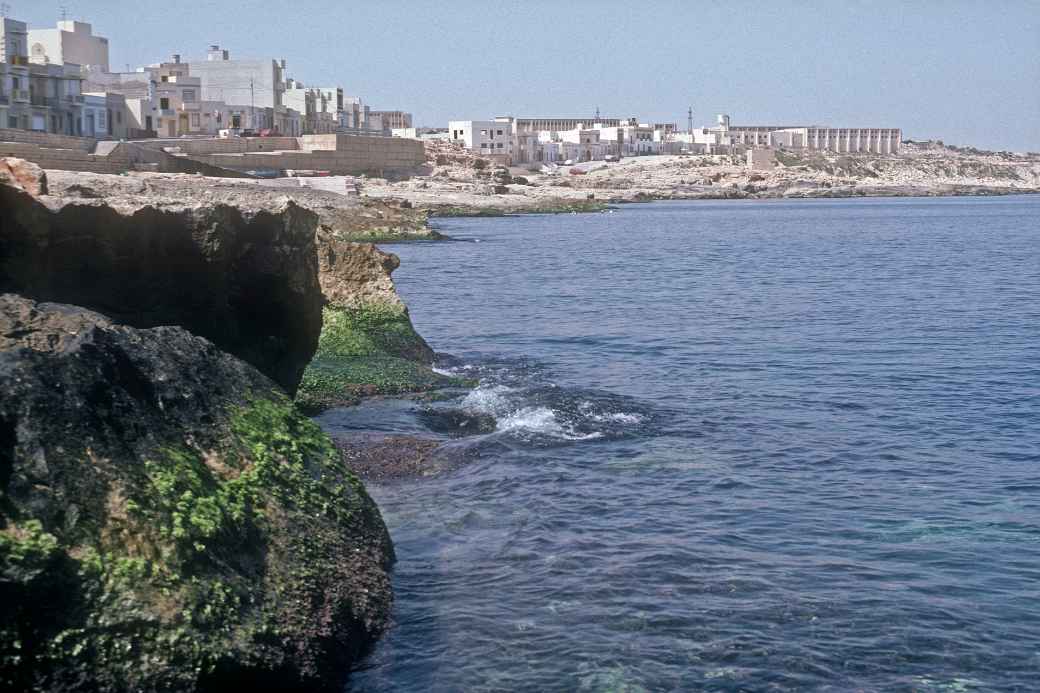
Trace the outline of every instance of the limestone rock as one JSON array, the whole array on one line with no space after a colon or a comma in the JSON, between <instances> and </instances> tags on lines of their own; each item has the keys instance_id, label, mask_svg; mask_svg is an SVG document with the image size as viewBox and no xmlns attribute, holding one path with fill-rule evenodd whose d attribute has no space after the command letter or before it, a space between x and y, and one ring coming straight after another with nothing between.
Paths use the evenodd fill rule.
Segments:
<instances>
[{"instance_id":1,"label":"limestone rock","mask_svg":"<svg viewBox=\"0 0 1040 693\"><path fill-rule=\"evenodd\" d=\"M403 308L404 304L395 290L391 274L401 264L397 256L380 250L374 244L347 242L322 234L318 243L319 282L326 301L331 306L350 309L376 305L383 305L395 308Z\"/></svg>"},{"instance_id":2,"label":"limestone rock","mask_svg":"<svg viewBox=\"0 0 1040 693\"><path fill-rule=\"evenodd\" d=\"M288 200L270 208L243 208L222 204L152 205L146 198L124 197L110 203L95 200L39 201L19 187L0 185L0 291L19 293L37 300L73 303L103 313L116 322L141 328L177 324L252 364L292 393L316 348L321 326L322 298L318 278L315 238L318 216Z\"/></svg>"},{"instance_id":3,"label":"limestone rock","mask_svg":"<svg viewBox=\"0 0 1040 693\"><path fill-rule=\"evenodd\" d=\"M0 184L17 188L35 197L39 197L48 193L47 178L42 168L35 164L25 160L11 157L0 158Z\"/></svg>"},{"instance_id":4,"label":"limestone rock","mask_svg":"<svg viewBox=\"0 0 1040 693\"><path fill-rule=\"evenodd\" d=\"M388 571L393 550L377 509L322 431L295 409L277 385L249 365L179 327L134 329L78 307L41 303L9 294L0 296L0 598L0 684L3 690L106 691L341 690L349 668L386 625L391 599Z\"/></svg>"}]
</instances>

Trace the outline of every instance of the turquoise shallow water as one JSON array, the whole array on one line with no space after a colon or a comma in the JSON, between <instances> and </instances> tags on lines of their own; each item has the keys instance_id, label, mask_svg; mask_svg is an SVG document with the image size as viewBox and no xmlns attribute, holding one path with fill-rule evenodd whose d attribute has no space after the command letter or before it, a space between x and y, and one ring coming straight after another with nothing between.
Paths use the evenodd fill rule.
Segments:
<instances>
[{"instance_id":1,"label":"turquoise shallow water","mask_svg":"<svg viewBox=\"0 0 1040 693\"><path fill-rule=\"evenodd\" d=\"M461 242L389 246L403 261L395 277L419 331L445 356L440 367L480 378L480 387L437 406L494 414L497 431L455 439L422 404L388 401L328 413L320 420L328 429L418 432L446 439L442 475L372 486L397 546L395 622L391 631L352 678L351 691L643 690L1034 691L1040 681L1040 197L993 198L692 202L628 206L612 214L447 220L439 226Z\"/></svg>"}]
</instances>

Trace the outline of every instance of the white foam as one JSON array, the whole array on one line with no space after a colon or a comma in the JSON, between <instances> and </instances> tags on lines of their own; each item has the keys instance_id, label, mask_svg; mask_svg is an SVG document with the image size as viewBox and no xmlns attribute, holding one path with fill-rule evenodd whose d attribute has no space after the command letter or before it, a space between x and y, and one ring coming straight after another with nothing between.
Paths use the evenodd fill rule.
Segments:
<instances>
[{"instance_id":1,"label":"white foam","mask_svg":"<svg viewBox=\"0 0 1040 693\"><path fill-rule=\"evenodd\" d=\"M645 417L639 413L617 412L594 413L595 406L591 401L585 400L580 403L578 407L580 413L590 420L598 422L611 422L625 424L637 424L642 422Z\"/></svg>"},{"instance_id":2,"label":"white foam","mask_svg":"<svg viewBox=\"0 0 1040 693\"><path fill-rule=\"evenodd\" d=\"M545 407L526 407L498 420L497 430L504 432L509 431L530 433L568 440L589 440L602 437L603 433L595 432L587 434L580 434L572 429L566 428L559 423L554 412L550 409Z\"/></svg>"},{"instance_id":3,"label":"white foam","mask_svg":"<svg viewBox=\"0 0 1040 693\"><path fill-rule=\"evenodd\" d=\"M603 414L593 415L589 417L596 421L607 421L626 424L637 424L643 421L644 417L640 414L621 412L609 412Z\"/></svg>"},{"instance_id":4,"label":"white foam","mask_svg":"<svg viewBox=\"0 0 1040 693\"><path fill-rule=\"evenodd\" d=\"M507 396L513 389L503 385L496 385L488 387L479 387L469 392L462 401L461 405L463 409L477 413L489 414L498 417L511 411L513 408Z\"/></svg>"}]
</instances>

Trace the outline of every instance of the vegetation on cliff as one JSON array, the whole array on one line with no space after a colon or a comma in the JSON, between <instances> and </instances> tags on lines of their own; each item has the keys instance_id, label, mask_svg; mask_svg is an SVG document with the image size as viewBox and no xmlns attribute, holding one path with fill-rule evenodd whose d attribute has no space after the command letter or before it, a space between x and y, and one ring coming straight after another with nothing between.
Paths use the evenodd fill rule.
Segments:
<instances>
[{"instance_id":1,"label":"vegetation on cliff","mask_svg":"<svg viewBox=\"0 0 1040 693\"><path fill-rule=\"evenodd\" d=\"M395 291L391 274L400 265L397 256L380 250L371 244L347 242L327 234L320 234L318 248L319 273L321 289L327 302L323 312L323 324L315 357L306 370L297 393L297 402L306 412L315 413L330 407L354 404L363 396L424 391L459 384L459 380L440 375L430 367L434 360L434 352L413 327L406 306Z\"/></svg>"},{"instance_id":2,"label":"vegetation on cliff","mask_svg":"<svg viewBox=\"0 0 1040 693\"><path fill-rule=\"evenodd\" d=\"M306 411L314 413L329 407L356 403L362 396L423 391L461 384L457 379L441 375L432 370L433 352L414 329L404 305L375 304L349 308L325 307L324 321L316 356L305 372L297 396L297 403Z\"/></svg>"}]
</instances>

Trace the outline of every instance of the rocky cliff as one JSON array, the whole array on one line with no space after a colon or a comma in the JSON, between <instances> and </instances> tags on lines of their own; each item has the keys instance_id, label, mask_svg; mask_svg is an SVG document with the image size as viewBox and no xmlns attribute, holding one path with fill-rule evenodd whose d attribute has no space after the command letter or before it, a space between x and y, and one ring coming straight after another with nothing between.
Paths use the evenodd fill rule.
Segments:
<instances>
[{"instance_id":1,"label":"rocky cliff","mask_svg":"<svg viewBox=\"0 0 1040 693\"><path fill-rule=\"evenodd\" d=\"M321 291L317 278L315 235L317 216L289 201L251 207L204 203L157 207L146 197L77 201L45 196L38 199L19 187L0 184L0 292L14 292L37 300L73 303L103 313L119 323L143 328L161 325L179 325L252 364L292 393L314 352L321 327Z\"/></svg>"},{"instance_id":2,"label":"rocky cliff","mask_svg":"<svg viewBox=\"0 0 1040 693\"><path fill-rule=\"evenodd\" d=\"M319 259L321 287L327 301L317 354L305 372L296 401L307 411L316 412L328 407L355 403L360 396L423 391L457 384L457 380L437 374L431 367L435 353L414 329L406 307L395 291L390 274L400 265L397 256L382 251L370 244L346 242L326 234L319 234Z\"/></svg>"},{"instance_id":3,"label":"rocky cliff","mask_svg":"<svg viewBox=\"0 0 1040 693\"><path fill-rule=\"evenodd\" d=\"M0 689L64 691L215 691L233 689L340 690L351 665L386 625L391 600L388 573L393 551L379 512L329 440L288 398L314 351L321 325L325 288L336 302L325 314L359 316L372 328L371 305L392 306L389 328L356 332L384 351L427 360L432 353L413 330L388 278L391 261L373 248L321 239L315 214L275 200L262 206L150 204L139 198L71 200L49 196L42 172L21 162L0 161L0 288L0 310L0 649ZM372 361L367 376L375 383L386 374Z\"/></svg>"}]
</instances>

